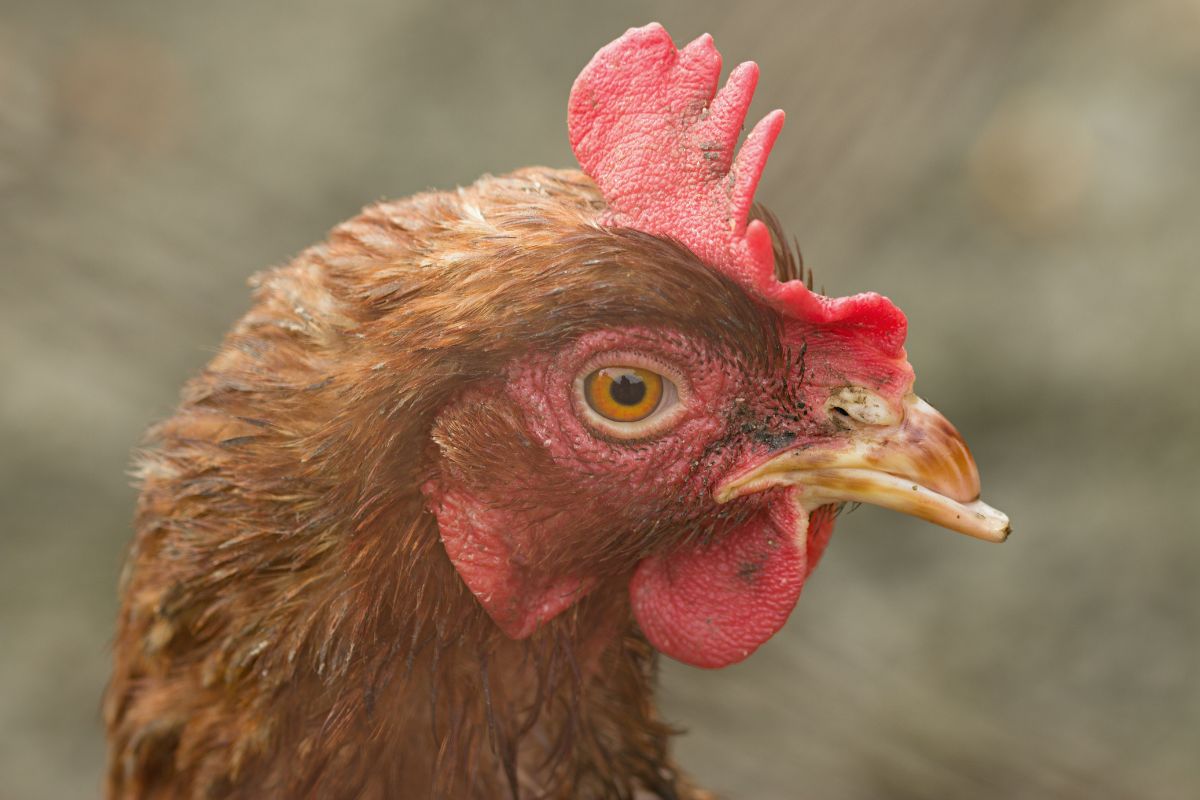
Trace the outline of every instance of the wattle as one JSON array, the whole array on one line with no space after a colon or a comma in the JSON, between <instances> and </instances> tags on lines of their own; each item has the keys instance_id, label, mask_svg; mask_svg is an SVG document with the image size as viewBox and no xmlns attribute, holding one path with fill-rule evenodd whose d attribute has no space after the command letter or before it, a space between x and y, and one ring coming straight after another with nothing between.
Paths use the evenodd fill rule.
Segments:
<instances>
[{"instance_id":1,"label":"wattle","mask_svg":"<svg viewBox=\"0 0 1200 800\"><path fill-rule=\"evenodd\" d=\"M654 647L675 659L697 667L719 668L744 660L782 628L798 600L805 579L814 568L833 530L833 508L826 505L807 515L794 500L793 489L771 502L767 509L711 545L682 549L665 556L649 558L640 563L630 583L632 610L641 628Z\"/></svg>"}]
</instances>

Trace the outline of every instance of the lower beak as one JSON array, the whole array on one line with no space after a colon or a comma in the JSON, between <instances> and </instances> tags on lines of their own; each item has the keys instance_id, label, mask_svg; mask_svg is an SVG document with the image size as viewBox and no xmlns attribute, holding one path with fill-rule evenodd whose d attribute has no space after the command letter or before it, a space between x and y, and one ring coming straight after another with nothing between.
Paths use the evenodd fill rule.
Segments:
<instances>
[{"instance_id":1,"label":"lower beak","mask_svg":"<svg viewBox=\"0 0 1200 800\"><path fill-rule=\"evenodd\" d=\"M904 399L904 419L897 427L856 429L836 447L806 446L784 451L761 464L719 485L714 496L720 504L744 495L779 486L796 487L800 501L809 508L836 502L868 503L909 514L969 536L993 542L1003 542L1012 530L1007 516L979 500L980 488L977 467L963 439L948 420L924 401L912 394Z\"/></svg>"}]
</instances>

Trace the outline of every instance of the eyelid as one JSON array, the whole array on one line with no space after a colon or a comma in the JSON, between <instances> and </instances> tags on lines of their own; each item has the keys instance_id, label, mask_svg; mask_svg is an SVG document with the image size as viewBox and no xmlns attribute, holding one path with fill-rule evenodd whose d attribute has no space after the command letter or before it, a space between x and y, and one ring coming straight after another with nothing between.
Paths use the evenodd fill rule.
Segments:
<instances>
[{"instance_id":1,"label":"eyelid","mask_svg":"<svg viewBox=\"0 0 1200 800\"><path fill-rule=\"evenodd\" d=\"M601 352L591 356L577 369L577 376L585 376L591 372L604 367L615 366L626 366L652 370L667 378L678 388L680 400L690 400L691 393L690 385L679 369L670 362L637 350L615 349Z\"/></svg>"}]
</instances>

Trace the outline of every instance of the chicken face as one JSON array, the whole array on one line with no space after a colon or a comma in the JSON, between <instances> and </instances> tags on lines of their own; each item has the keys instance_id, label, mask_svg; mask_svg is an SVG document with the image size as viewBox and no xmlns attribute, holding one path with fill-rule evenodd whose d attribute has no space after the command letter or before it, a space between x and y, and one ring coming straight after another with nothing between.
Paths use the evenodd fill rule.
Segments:
<instances>
[{"instance_id":1,"label":"chicken face","mask_svg":"<svg viewBox=\"0 0 1200 800\"><path fill-rule=\"evenodd\" d=\"M904 356L882 351L871 327L809 324L787 318L722 281L712 268L662 241L658 255L616 252L597 285L628 283L622 310L604 326L582 325L564 345L513 357L501 374L462 391L439 416L432 435L438 447L438 475L423 485L448 555L464 581L505 634L521 639L601 585L628 588L631 611L657 649L693 665L716 668L744 659L784 624L832 531L835 510L844 501L878 503L981 538L1002 539L1008 520L981 505L967 506L978 497L978 477L971 456L951 425L911 393L913 373ZM684 310L667 325L664 286L688 287L702 272L728 293L725 307L705 304L694 317ZM724 310L721 330L713 330L713 308Z\"/></svg>"}]
</instances>

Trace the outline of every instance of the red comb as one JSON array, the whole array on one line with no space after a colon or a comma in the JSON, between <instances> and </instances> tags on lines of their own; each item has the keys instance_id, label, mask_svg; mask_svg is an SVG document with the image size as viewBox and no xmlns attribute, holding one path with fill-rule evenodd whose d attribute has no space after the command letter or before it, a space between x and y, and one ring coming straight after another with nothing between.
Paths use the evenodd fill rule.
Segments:
<instances>
[{"instance_id":1,"label":"red comb","mask_svg":"<svg viewBox=\"0 0 1200 800\"><path fill-rule=\"evenodd\" d=\"M771 236L762 221L748 221L755 191L770 150L785 120L782 110L772 111L752 129L740 150L734 154L758 78L758 66L751 61L738 65L718 93L721 57L706 33L678 51L664 28L656 23L632 29L600 50L577 78L568 105L569 140L582 168L599 186L609 207L602 223L632 228L678 240L708 264L750 289L786 316L817 324L842 324L869 328L882 350L899 355L907 331L904 315L883 296L872 293L831 299L810 291L799 281L780 282L776 278Z\"/></svg>"}]
</instances>

